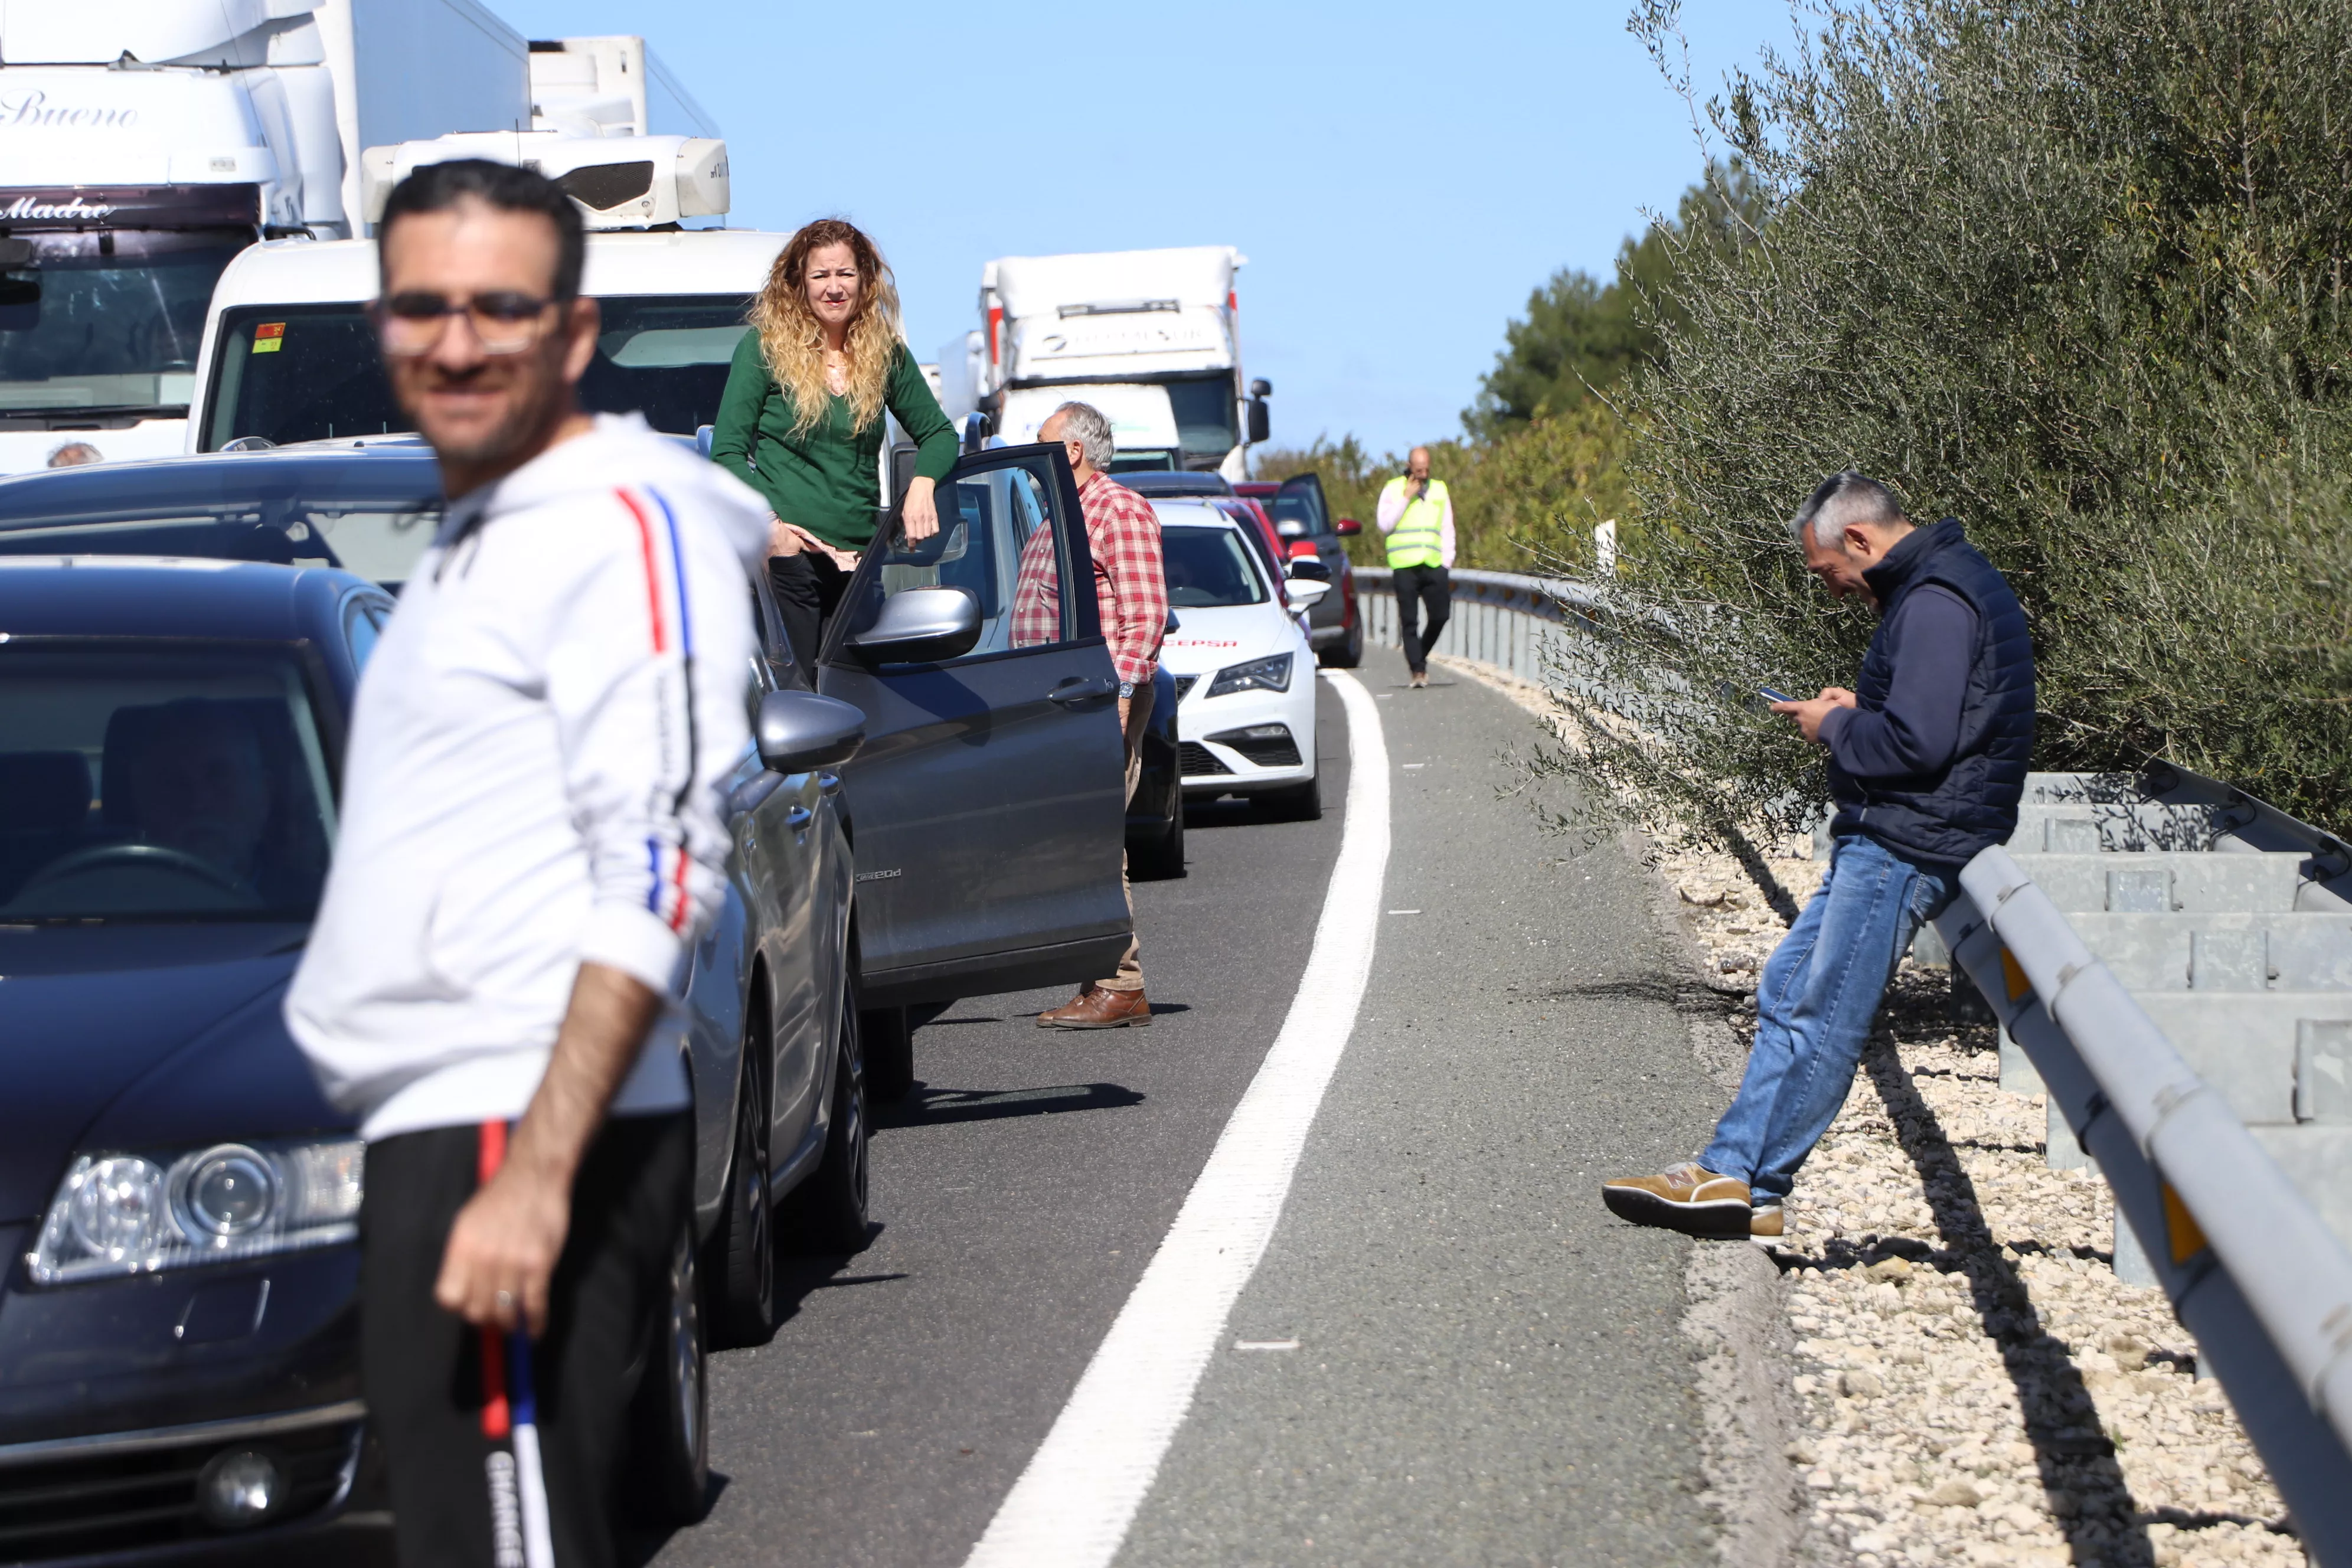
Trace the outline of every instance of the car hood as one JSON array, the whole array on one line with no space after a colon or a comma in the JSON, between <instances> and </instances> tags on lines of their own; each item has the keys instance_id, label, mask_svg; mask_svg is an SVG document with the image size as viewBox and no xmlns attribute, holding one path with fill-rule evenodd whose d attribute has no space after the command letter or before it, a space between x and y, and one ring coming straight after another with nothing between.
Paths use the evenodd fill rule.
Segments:
<instances>
[{"instance_id":1,"label":"car hood","mask_svg":"<svg viewBox=\"0 0 2352 1568\"><path fill-rule=\"evenodd\" d=\"M0 1222L35 1218L42 1212L75 1152L90 1148L163 1149L228 1137L257 1138L351 1124L325 1103L279 1018L279 1000L299 955L302 926L51 927L0 933Z\"/></svg>"},{"instance_id":2,"label":"car hood","mask_svg":"<svg viewBox=\"0 0 2352 1568\"><path fill-rule=\"evenodd\" d=\"M1206 674L1239 662L1299 649L1303 640L1294 622L1277 605L1261 605L1215 608L1178 608L1180 628L1163 641L1160 660L1177 676Z\"/></svg>"}]
</instances>

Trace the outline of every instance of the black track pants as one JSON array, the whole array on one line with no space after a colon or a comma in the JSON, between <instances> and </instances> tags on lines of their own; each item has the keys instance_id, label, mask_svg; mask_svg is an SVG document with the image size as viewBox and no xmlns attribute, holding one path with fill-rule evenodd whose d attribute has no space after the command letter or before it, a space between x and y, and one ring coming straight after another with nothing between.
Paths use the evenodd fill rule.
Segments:
<instances>
[{"instance_id":1,"label":"black track pants","mask_svg":"<svg viewBox=\"0 0 2352 1568\"><path fill-rule=\"evenodd\" d=\"M849 578L830 558L805 548L795 555L772 557L768 563L771 582L794 659L814 688L817 657L824 626L837 607Z\"/></svg>"},{"instance_id":2,"label":"black track pants","mask_svg":"<svg viewBox=\"0 0 2352 1568\"><path fill-rule=\"evenodd\" d=\"M1401 643L1410 669L1417 674L1425 670L1427 653L1436 645L1450 616L1450 580L1448 569L1442 565L1398 568L1393 572L1392 582L1399 612ZM1427 617L1426 632L1417 635L1418 623L1425 606Z\"/></svg>"},{"instance_id":3,"label":"black track pants","mask_svg":"<svg viewBox=\"0 0 2352 1568\"><path fill-rule=\"evenodd\" d=\"M485 1429L502 1425L489 1397L488 1357L506 1354L486 1349L485 1333L436 1306L432 1295L455 1216L478 1186L482 1130L468 1126L392 1136L367 1149L362 1246L362 1373L370 1416L387 1462L399 1562L406 1568L523 1568L520 1514L529 1477L510 1431L493 1439ZM672 1250L689 1216L693 1131L690 1111L613 1120L593 1142L574 1184L570 1232L552 1283L550 1322L530 1358L537 1433L555 1563L562 1568L607 1568L616 1558L612 1511L634 1378L665 1307Z\"/></svg>"}]
</instances>

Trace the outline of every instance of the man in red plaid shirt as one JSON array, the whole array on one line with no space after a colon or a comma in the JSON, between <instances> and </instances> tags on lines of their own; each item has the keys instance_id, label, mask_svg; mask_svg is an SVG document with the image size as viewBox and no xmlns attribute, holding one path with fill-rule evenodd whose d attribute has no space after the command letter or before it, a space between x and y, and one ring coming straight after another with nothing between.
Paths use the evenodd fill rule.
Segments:
<instances>
[{"instance_id":1,"label":"man in red plaid shirt","mask_svg":"<svg viewBox=\"0 0 2352 1568\"><path fill-rule=\"evenodd\" d=\"M1139 779L1139 745L1150 720L1157 661L1169 608L1158 519L1146 500L1112 480L1106 471L1115 447L1108 419L1089 405L1073 402L1055 410L1040 429L1040 440L1063 442L1079 488L1102 626L1119 683L1118 705L1126 747L1126 791L1130 799ZM1071 1028L1148 1026L1150 1019L1139 958L1139 943L1132 935L1115 976L1088 984L1069 1005L1039 1015L1039 1026ZM1013 646L1033 646L1059 639L1061 621L1051 530L1040 528L1024 549L1013 608Z\"/></svg>"}]
</instances>

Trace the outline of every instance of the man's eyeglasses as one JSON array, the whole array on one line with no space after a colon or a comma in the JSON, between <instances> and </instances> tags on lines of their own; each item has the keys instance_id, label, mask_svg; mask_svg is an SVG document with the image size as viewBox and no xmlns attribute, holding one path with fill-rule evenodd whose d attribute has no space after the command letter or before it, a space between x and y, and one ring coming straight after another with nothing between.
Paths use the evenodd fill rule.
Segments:
<instances>
[{"instance_id":1,"label":"man's eyeglasses","mask_svg":"<svg viewBox=\"0 0 2352 1568\"><path fill-rule=\"evenodd\" d=\"M385 354L410 358L428 353L439 343L450 317L464 315L483 353L496 355L518 353L532 346L541 337L549 310L562 301L507 290L491 290L456 301L437 292L410 289L373 302L368 309Z\"/></svg>"}]
</instances>

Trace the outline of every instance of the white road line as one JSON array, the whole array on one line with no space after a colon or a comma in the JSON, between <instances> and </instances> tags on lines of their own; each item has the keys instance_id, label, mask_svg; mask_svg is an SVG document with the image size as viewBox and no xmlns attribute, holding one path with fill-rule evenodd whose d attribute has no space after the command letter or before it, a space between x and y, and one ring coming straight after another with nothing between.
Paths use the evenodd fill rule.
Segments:
<instances>
[{"instance_id":1,"label":"white road line","mask_svg":"<svg viewBox=\"0 0 2352 1568\"><path fill-rule=\"evenodd\" d=\"M1348 714L1351 770L1343 834L1309 958L1287 1017L1172 1225L1047 1436L966 1561L966 1568L1102 1568L1113 1561L1192 1401L1199 1380L1221 1340L1231 1310L1271 1239L1316 1110L1349 1041L1371 966L1390 835L1390 774L1384 739L1371 695L1350 675L1326 670Z\"/></svg>"}]
</instances>

